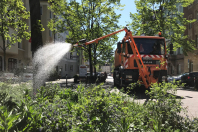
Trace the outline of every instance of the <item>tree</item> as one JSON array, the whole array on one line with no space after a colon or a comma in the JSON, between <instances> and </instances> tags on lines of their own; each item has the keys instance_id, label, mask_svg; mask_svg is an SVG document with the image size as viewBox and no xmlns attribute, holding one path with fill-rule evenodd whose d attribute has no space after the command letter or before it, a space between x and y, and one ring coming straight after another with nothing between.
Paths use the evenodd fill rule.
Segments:
<instances>
[{"instance_id":1,"label":"tree","mask_svg":"<svg viewBox=\"0 0 198 132\"><path fill-rule=\"evenodd\" d=\"M44 31L44 28L42 27L41 20L40 5L40 0L29 0L30 8L31 24L31 44L32 56L33 56L35 51L40 47L43 46L42 35L42 31Z\"/></svg>"},{"instance_id":2,"label":"tree","mask_svg":"<svg viewBox=\"0 0 198 132\"><path fill-rule=\"evenodd\" d=\"M7 48L12 48L10 47L18 42L21 42L23 37L24 38L29 39L30 35L31 34L27 31L28 27L26 24L25 20L29 18L29 12L27 12L25 7L23 6L23 2L20 0L8 0L4 1L1 1L0 4L0 13L1 11L0 18L0 35L2 39L3 42L1 46L0 47L3 51L4 65L4 71L6 71L6 52Z\"/></svg>"},{"instance_id":3,"label":"tree","mask_svg":"<svg viewBox=\"0 0 198 132\"><path fill-rule=\"evenodd\" d=\"M184 7L185 7L191 4L194 0L170 0L172 1L166 0L160 0L156 1L152 0L135 0L136 7L137 9L137 13L132 14L131 12L130 14L130 18L131 16L132 21L130 24L134 34L139 35L143 34L143 33L147 35L155 35L159 33L157 32L162 32L162 36L166 38L167 40L171 40L171 42L174 46L174 50L175 50L179 47L183 47L183 51L186 56L188 51L196 50L195 49L195 42L192 40L188 39L188 35L184 35L184 33L186 29L186 25L195 21L196 20L188 20L185 18L183 18L184 13L178 12L177 6L176 5L180 4Z\"/></svg>"},{"instance_id":4,"label":"tree","mask_svg":"<svg viewBox=\"0 0 198 132\"><path fill-rule=\"evenodd\" d=\"M42 46L43 46L42 35L42 31L44 31L44 29L41 23L41 19L40 4L40 0L29 0L30 9L31 23L31 47L32 55L34 58L34 54L37 50L39 48ZM37 91L36 91L38 87L37 85L40 85L40 84L36 84L35 76L36 76L38 69L38 67L36 66L34 66L33 79L33 97ZM41 84L42 85L44 86L44 82L43 84Z\"/></svg>"},{"instance_id":5,"label":"tree","mask_svg":"<svg viewBox=\"0 0 198 132\"><path fill-rule=\"evenodd\" d=\"M55 18L49 22L48 26L52 31L59 32L67 31L70 33L69 34L66 39L67 42L75 44L78 40L85 39L89 41L107 34L112 32L119 28L117 24L119 19L121 15L117 15L114 10L119 8L123 6L119 4L119 0L108 0L110 1L102 0L81 0L81 2L80 3L75 1L76 0L71 0L70 2L63 0L50 0L48 1L51 2L50 10L55 13L54 14L62 17L63 18L59 20ZM109 41L116 41L117 39L117 35L113 36L105 39L98 42L98 44L92 44L88 46L82 47L85 50L84 54L87 60L89 60L90 64L90 73L92 77L92 60L94 63L95 67L99 56L100 58L102 55L104 59L108 58L108 55L111 55L111 47L108 42ZM93 56L91 55L94 54Z\"/></svg>"}]
</instances>

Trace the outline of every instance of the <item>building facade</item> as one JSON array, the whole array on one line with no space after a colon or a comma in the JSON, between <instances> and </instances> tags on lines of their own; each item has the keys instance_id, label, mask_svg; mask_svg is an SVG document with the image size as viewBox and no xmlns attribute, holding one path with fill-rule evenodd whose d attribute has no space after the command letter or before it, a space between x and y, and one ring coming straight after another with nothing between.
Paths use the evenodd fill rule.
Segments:
<instances>
[{"instance_id":1,"label":"building facade","mask_svg":"<svg viewBox=\"0 0 198 132\"><path fill-rule=\"evenodd\" d=\"M14 44L11 48L6 50L6 71L9 72L14 73L17 71L25 71L27 68L32 66L32 57L31 46L31 42L30 40L22 39L22 41L23 42ZM54 42L54 35L47 26L49 20L54 17L53 13L49 10L48 9L49 4L47 0L40 0L40 6L41 24L42 24L45 31L42 32L42 36L43 44L52 43ZM4 67L3 54L3 52L0 48L0 71L3 71ZM30 12L29 0L23 0L24 6L25 8L26 6L26 10ZM30 18L26 20L27 26L29 26L28 32L29 31L30 33L31 29ZM0 37L0 46L2 46L2 41ZM12 33L12 29L10 29L10 33Z\"/></svg>"},{"instance_id":2,"label":"building facade","mask_svg":"<svg viewBox=\"0 0 198 132\"><path fill-rule=\"evenodd\" d=\"M79 65L79 57L77 55L77 51L75 50L74 52L70 52L66 53L66 54L61 60L57 66L56 69L59 74L60 76L61 74L61 78L65 78L67 73L67 77L70 78L71 78L78 73ZM63 32L65 33L59 33L55 35L55 44L58 43L66 42L65 41L66 37L68 34L68 32Z\"/></svg>"},{"instance_id":3,"label":"building facade","mask_svg":"<svg viewBox=\"0 0 198 132\"><path fill-rule=\"evenodd\" d=\"M189 6L184 8L184 17L189 20L196 19L196 21L186 26L187 30L186 28L185 35L188 35L188 38L194 40L196 43L196 49L198 49L198 0L194 0L194 2L190 5ZM187 72L198 71L198 50L196 50L193 52L188 53L188 56L184 56L184 72Z\"/></svg>"}]
</instances>

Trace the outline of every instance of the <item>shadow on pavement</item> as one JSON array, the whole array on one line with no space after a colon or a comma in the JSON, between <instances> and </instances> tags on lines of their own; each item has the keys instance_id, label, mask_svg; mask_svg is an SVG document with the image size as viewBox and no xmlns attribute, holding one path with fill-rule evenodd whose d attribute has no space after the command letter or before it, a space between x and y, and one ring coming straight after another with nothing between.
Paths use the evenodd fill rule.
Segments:
<instances>
[{"instance_id":1,"label":"shadow on pavement","mask_svg":"<svg viewBox=\"0 0 198 132\"><path fill-rule=\"evenodd\" d=\"M145 93L147 89L149 92L150 90L145 88L144 86L140 86L142 87L137 87L132 90L131 90L127 92L125 87L124 89L124 93L127 94L132 97L135 97L135 99L150 99L150 96ZM178 99L185 99L185 98L180 96L171 94L171 93L167 93L167 94L163 96L169 97L171 95L175 98ZM118 89L120 89L119 87ZM188 98L190 98L189 96Z\"/></svg>"},{"instance_id":2,"label":"shadow on pavement","mask_svg":"<svg viewBox=\"0 0 198 132\"><path fill-rule=\"evenodd\" d=\"M190 87L183 87L178 90L182 90L191 91L198 92L198 89L197 89Z\"/></svg>"}]
</instances>

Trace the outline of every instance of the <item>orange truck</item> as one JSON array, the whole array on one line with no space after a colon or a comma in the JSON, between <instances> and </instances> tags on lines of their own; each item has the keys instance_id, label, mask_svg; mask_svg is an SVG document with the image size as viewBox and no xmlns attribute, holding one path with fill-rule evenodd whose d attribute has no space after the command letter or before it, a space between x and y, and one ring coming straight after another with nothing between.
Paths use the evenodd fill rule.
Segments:
<instances>
[{"instance_id":1,"label":"orange truck","mask_svg":"<svg viewBox=\"0 0 198 132\"><path fill-rule=\"evenodd\" d=\"M144 82L143 78L147 79L146 80L146 83L142 83L148 88L149 87L151 83L161 82L167 80L167 61L168 55L166 49L166 47L165 38L156 36L133 36L133 40L135 45L130 45L130 39L125 41L123 38L123 41L117 43L117 48L115 52L115 57L114 61L115 67L113 75L114 81L114 85L117 86L127 86L131 83L134 83L138 81L142 81ZM138 67L137 61L139 61L140 67ZM135 56L134 52L137 52ZM137 50L132 50L134 49L132 48L137 49ZM139 52L138 54L137 51Z\"/></svg>"},{"instance_id":2,"label":"orange truck","mask_svg":"<svg viewBox=\"0 0 198 132\"><path fill-rule=\"evenodd\" d=\"M115 52L115 57L114 64L115 62L115 67L113 75L114 81L114 85L122 87L127 86L131 83L134 83L138 81L141 81L143 85L147 88L149 88L152 82L153 83L165 81L166 81L167 77L167 63L168 55L166 49L165 37L161 37L161 33L159 33L159 36L132 36L132 32L125 27L125 28L104 36L90 41L88 42L85 40L80 41L76 44L74 46L82 47L93 43L98 43L98 41L107 37L111 36L120 32L124 31L126 32L125 36L121 41L117 43L117 48Z\"/></svg>"}]
</instances>

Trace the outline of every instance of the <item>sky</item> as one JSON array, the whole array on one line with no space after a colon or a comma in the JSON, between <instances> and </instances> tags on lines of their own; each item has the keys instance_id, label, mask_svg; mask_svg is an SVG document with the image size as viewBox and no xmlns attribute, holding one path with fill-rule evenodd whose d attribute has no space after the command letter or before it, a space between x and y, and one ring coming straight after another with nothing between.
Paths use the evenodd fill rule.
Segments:
<instances>
[{"instance_id":1,"label":"sky","mask_svg":"<svg viewBox=\"0 0 198 132\"><path fill-rule=\"evenodd\" d=\"M118 25L125 26L127 25L127 22L131 22L130 16L130 12L133 13L137 13L135 4L134 1L136 0L120 0L120 2L122 5L126 5L125 6L121 8L125 9L121 11L119 10L115 10L116 14L121 14L121 19L120 17L119 21ZM124 30L123 32L119 33L118 36L119 37L118 41L122 40L125 34ZM114 48L115 50L116 45L115 43ZM80 0L78 0L76 1L80 2Z\"/></svg>"},{"instance_id":2,"label":"sky","mask_svg":"<svg viewBox=\"0 0 198 132\"><path fill-rule=\"evenodd\" d=\"M118 14L121 14L121 19L120 17L118 25L126 26L127 23L125 22L131 22L130 16L130 12L133 13L137 13L135 4L134 1L136 0L120 0L121 4L123 5L123 4L125 5L124 10L120 11L118 10L114 11ZM119 39L117 40L122 40L125 34L125 32L122 32L118 34Z\"/></svg>"}]
</instances>

